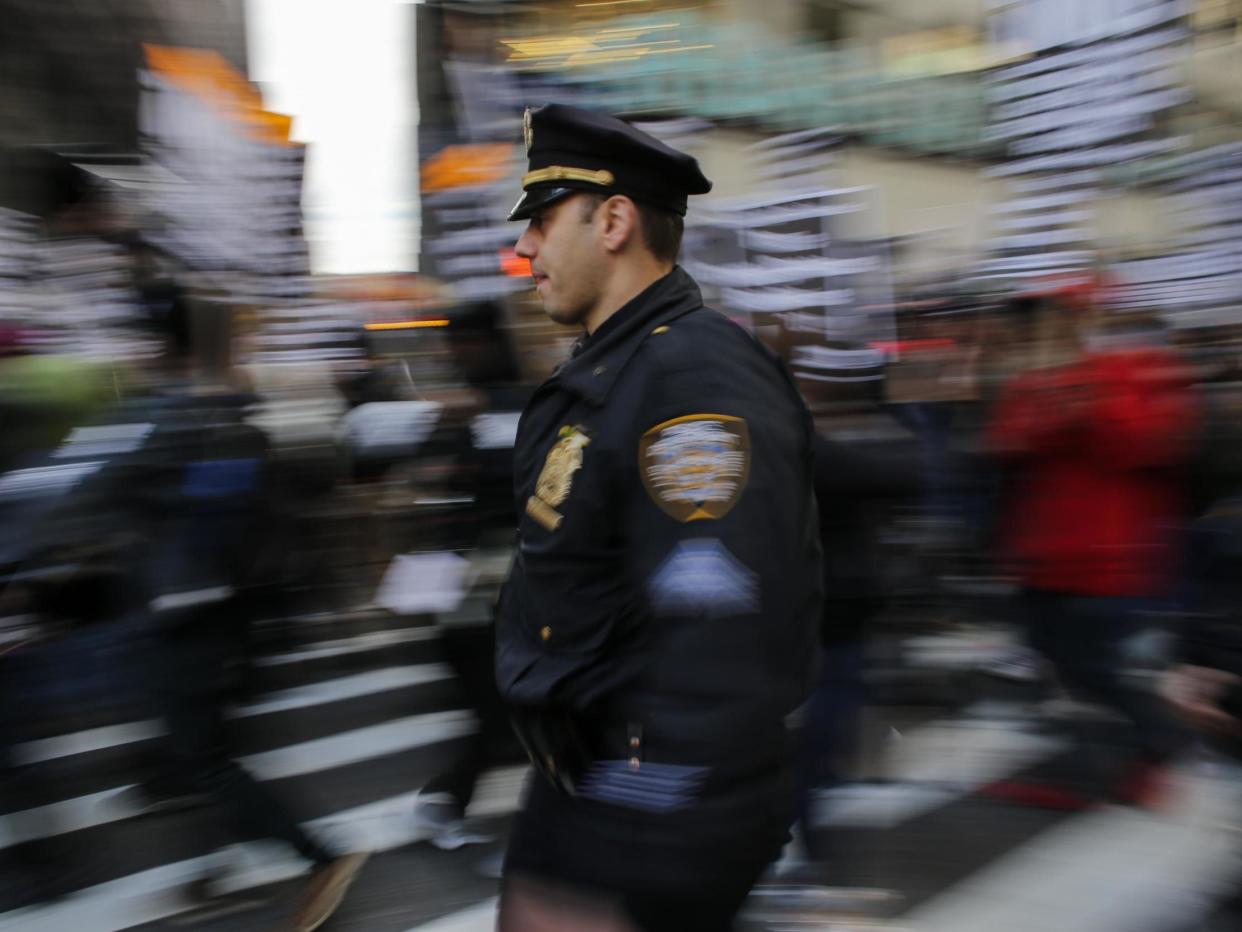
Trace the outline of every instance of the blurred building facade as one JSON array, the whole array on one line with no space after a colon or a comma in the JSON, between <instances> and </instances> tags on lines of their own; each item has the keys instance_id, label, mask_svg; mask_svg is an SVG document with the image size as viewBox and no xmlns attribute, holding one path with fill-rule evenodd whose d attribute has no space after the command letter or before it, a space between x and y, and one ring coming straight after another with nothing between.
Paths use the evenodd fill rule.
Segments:
<instances>
[{"instance_id":1,"label":"blurred building facade","mask_svg":"<svg viewBox=\"0 0 1242 932\"><path fill-rule=\"evenodd\" d=\"M569 99L647 119L688 117L704 121L697 148L722 198L765 188L750 147L771 134L833 127L844 141L827 172L833 184L866 189L866 208L840 221L847 236L883 236L901 244L899 275L913 281L980 275L1008 287L1025 276L1168 255L1204 224L1178 191L1162 182L1168 160L1238 139L1237 100L1227 92L1242 60L1237 3L1206 0L1194 3L1075 3L1041 0L996 4L973 0L938 0L924 4L790 0L760 5L729 1L691 6L652 0L627 4L439 3L420 6L420 52L445 35L448 55L471 60L476 84L462 81L460 66L443 68L420 55L420 148L426 158L449 136L477 137L482 126L504 131L507 100L510 125L523 104ZM1189 293L1181 298L1182 310L1195 309Z\"/></svg>"},{"instance_id":2,"label":"blurred building facade","mask_svg":"<svg viewBox=\"0 0 1242 932\"><path fill-rule=\"evenodd\" d=\"M132 153L138 142L138 74L143 62L142 43L214 49L244 74L247 63L245 2L241 0L121 0L104 4L41 3L36 0L4 0L0 5L0 67L6 92L0 106L0 141L9 144L62 145L100 144Z\"/></svg>"}]
</instances>

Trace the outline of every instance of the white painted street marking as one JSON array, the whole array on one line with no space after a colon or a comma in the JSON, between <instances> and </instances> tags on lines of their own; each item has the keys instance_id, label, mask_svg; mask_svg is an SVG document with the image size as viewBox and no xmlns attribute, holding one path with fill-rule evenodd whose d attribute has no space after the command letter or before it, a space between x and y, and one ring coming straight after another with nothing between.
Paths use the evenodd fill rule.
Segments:
<instances>
[{"instance_id":1,"label":"white painted street marking","mask_svg":"<svg viewBox=\"0 0 1242 932\"><path fill-rule=\"evenodd\" d=\"M349 655L357 653L372 651L401 644L435 639L439 632L431 625L422 627L373 632L348 638L318 642L299 649L258 658L255 662L257 666L276 666Z\"/></svg>"},{"instance_id":2,"label":"white painted street marking","mask_svg":"<svg viewBox=\"0 0 1242 932\"><path fill-rule=\"evenodd\" d=\"M1236 844L1226 828L1236 821L1239 801L1238 783L1184 770L1175 809L1165 815L1125 808L1108 808L1068 819L1000 858L904 917L902 921L920 932L1026 932L1139 932L1192 927L1227 880L1237 873Z\"/></svg>"},{"instance_id":3,"label":"white painted street marking","mask_svg":"<svg viewBox=\"0 0 1242 932\"><path fill-rule=\"evenodd\" d=\"M241 707L235 711L234 717L248 717L294 710L396 690L453 678L453 671L445 664L429 663L386 668L274 692L265 695L255 702Z\"/></svg>"},{"instance_id":4,"label":"white painted street marking","mask_svg":"<svg viewBox=\"0 0 1242 932\"><path fill-rule=\"evenodd\" d=\"M315 706L448 679L454 674L443 664L430 663L380 669L263 694L253 703L230 710L229 717L242 718L308 708ZM91 729L71 734L30 741L17 746L15 752L22 763L34 764L148 740L165 734L158 720L146 720Z\"/></svg>"},{"instance_id":5,"label":"white painted street marking","mask_svg":"<svg viewBox=\"0 0 1242 932\"><path fill-rule=\"evenodd\" d=\"M302 776L431 745L468 734L476 728L473 716L467 711L454 710L413 716L240 758L239 762L259 780L275 780ZM0 823L0 849L31 839L92 828L129 818L134 814L114 798L129 786L120 786L104 791L70 799L8 815Z\"/></svg>"}]
</instances>

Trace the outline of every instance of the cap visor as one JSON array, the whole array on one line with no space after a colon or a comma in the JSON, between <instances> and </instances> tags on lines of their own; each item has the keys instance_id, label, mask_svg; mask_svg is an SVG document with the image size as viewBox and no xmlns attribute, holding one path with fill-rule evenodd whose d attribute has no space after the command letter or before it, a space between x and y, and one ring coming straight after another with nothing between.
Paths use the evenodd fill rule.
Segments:
<instances>
[{"instance_id":1,"label":"cap visor","mask_svg":"<svg viewBox=\"0 0 1242 932\"><path fill-rule=\"evenodd\" d=\"M559 200L575 192L575 189L566 187L551 187L549 188L537 188L525 191L508 216L509 221L528 220L532 212L537 209Z\"/></svg>"}]
</instances>

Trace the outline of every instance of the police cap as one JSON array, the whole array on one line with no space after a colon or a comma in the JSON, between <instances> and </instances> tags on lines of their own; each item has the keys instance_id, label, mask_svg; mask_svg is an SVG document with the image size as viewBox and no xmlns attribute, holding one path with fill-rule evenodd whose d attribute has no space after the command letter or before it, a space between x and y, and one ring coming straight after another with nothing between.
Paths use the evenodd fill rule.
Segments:
<instances>
[{"instance_id":1,"label":"police cap","mask_svg":"<svg viewBox=\"0 0 1242 932\"><path fill-rule=\"evenodd\" d=\"M508 216L510 220L527 220L533 211L581 190L608 195L623 194L639 202L685 215L688 195L708 193L713 185L703 174L696 159L665 144L614 116L565 105L550 104L525 111L524 134L530 164L523 180L524 194Z\"/></svg>"}]
</instances>

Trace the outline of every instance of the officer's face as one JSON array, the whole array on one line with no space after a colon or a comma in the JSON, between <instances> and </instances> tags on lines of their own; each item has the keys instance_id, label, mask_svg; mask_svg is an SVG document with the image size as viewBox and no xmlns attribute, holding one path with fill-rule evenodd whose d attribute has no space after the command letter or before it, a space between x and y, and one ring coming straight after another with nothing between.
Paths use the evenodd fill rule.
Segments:
<instances>
[{"instance_id":1,"label":"officer's face","mask_svg":"<svg viewBox=\"0 0 1242 932\"><path fill-rule=\"evenodd\" d=\"M528 226L516 244L516 254L530 260L536 287L546 312L552 320L564 325L583 324L602 296L606 270L606 252L601 246L596 214L586 210L592 203L583 195L575 194L538 210L532 215Z\"/></svg>"}]
</instances>

